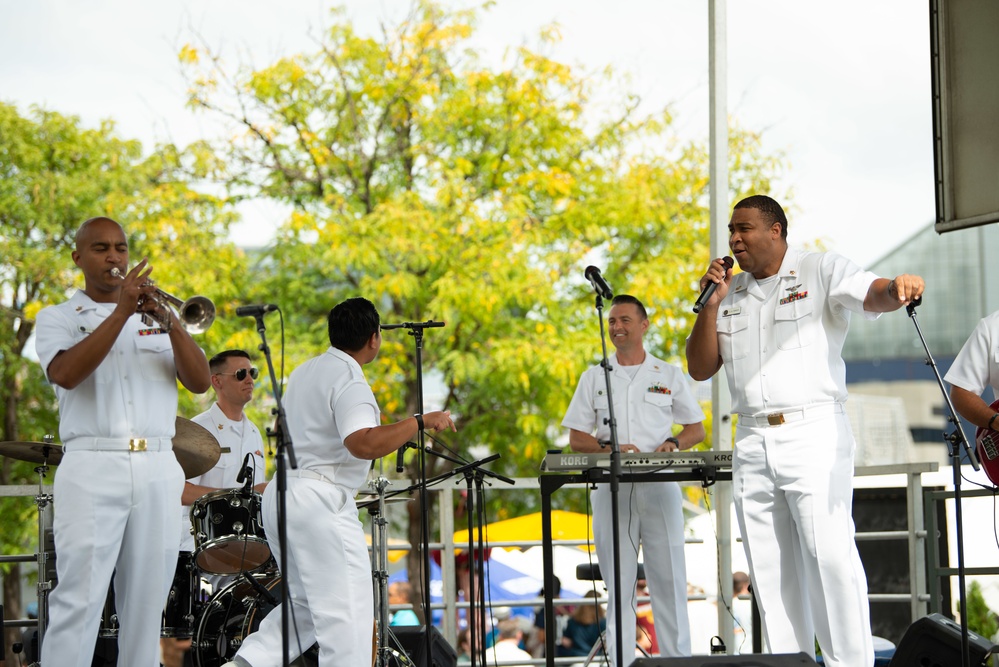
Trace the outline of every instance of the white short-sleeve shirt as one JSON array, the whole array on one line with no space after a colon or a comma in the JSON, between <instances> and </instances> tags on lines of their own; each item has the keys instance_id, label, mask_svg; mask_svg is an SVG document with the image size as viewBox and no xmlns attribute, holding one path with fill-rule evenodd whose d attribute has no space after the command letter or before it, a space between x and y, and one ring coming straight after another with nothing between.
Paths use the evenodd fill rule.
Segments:
<instances>
[{"instance_id":1,"label":"white short-sleeve shirt","mask_svg":"<svg viewBox=\"0 0 999 667\"><path fill-rule=\"evenodd\" d=\"M755 415L819 404L844 402L847 396L845 364L842 358L842 349L848 330L851 312L859 312L872 320L879 314L864 311L864 300L877 275L862 269L851 261L834 253L817 253L788 248L777 276L776 285L761 286L752 274L745 272L734 275L728 293L719 306L716 326L719 349L726 370L734 412Z\"/></svg>"},{"instance_id":2,"label":"white short-sleeve shirt","mask_svg":"<svg viewBox=\"0 0 999 667\"><path fill-rule=\"evenodd\" d=\"M960 351L944 378L947 382L980 396L987 386L993 389L993 400L999 399L999 310L980 320L973 332Z\"/></svg>"},{"instance_id":3,"label":"white short-sleeve shirt","mask_svg":"<svg viewBox=\"0 0 999 667\"><path fill-rule=\"evenodd\" d=\"M343 443L344 438L363 428L377 427L380 422L380 410L359 364L343 351L330 347L326 352L303 363L290 376L284 402L288 425L299 467L320 471L338 483L355 490L365 483L372 462L353 456Z\"/></svg>"},{"instance_id":4,"label":"white short-sleeve shirt","mask_svg":"<svg viewBox=\"0 0 999 667\"><path fill-rule=\"evenodd\" d=\"M680 368L646 353L645 359L633 377L619 365L616 355L610 359L615 370L610 374L619 444L632 444L644 452L654 451L671 436L673 424L691 424L703 421L704 414ZM603 369L598 365L586 370L581 377L562 423L563 427L594 434L600 442L610 442L610 427L603 422L609 413Z\"/></svg>"},{"instance_id":5,"label":"white short-sleeve shirt","mask_svg":"<svg viewBox=\"0 0 999 667\"><path fill-rule=\"evenodd\" d=\"M59 404L61 441L65 445L80 437L126 438L141 437L174 437L177 408L177 381L173 349L169 336L156 326L146 327L138 314L128 320L101 364L73 390L55 386ZM116 304L97 303L82 291L78 291L66 302L40 310L36 320L36 351L45 373L58 353L69 349L86 338L112 313Z\"/></svg>"},{"instance_id":6,"label":"white short-sleeve shirt","mask_svg":"<svg viewBox=\"0 0 999 667\"><path fill-rule=\"evenodd\" d=\"M219 489L236 488L242 486L236 479L242 470L244 460L247 455L251 456L250 465L253 470L253 478L252 482L254 486L265 481L265 467L263 455L264 444L259 430L244 413L240 422L231 421L222 411L215 402L210 409L194 417L191 421L205 428L218 440L221 450L219 461L212 469L200 475L188 479L192 484ZM182 510L181 551L194 551L194 541L191 532L190 507L184 507Z\"/></svg>"}]
</instances>

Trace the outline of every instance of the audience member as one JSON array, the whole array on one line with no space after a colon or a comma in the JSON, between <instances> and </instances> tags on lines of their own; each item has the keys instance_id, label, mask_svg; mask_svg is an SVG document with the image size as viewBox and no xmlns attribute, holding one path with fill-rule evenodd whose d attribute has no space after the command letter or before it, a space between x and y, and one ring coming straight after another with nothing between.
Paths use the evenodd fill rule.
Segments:
<instances>
[{"instance_id":1,"label":"audience member","mask_svg":"<svg viewBox=\"0 0 999 667\"><path fill-rule=\"evenodd\" d=\"M603 609L597 601L592 604L585 604L579 605L570 617L566 625L560 644L557 648L557 655L563 657L586 656L601 637L601 633L606 629L606 622ZM591 598L597 598L597 592L592 590L587 592L586 597Z\"/></svg>"}]
</instances>

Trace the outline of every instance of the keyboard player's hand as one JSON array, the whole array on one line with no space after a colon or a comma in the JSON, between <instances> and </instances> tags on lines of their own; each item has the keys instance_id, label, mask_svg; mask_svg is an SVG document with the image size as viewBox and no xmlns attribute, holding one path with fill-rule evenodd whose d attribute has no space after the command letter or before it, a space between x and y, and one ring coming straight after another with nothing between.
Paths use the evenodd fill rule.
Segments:
<instances>
[{"instance_id":1,"label":"keyboard player's hand","mask_svg":"<svg viewBox=\"0 0 999 667\"><path fill-rule=\"evenodd\" d=\"M623 453L636 453L641 452L637 446L630 444L623 444L619 446L619 451Z\"/></svg>"}]
</instances>

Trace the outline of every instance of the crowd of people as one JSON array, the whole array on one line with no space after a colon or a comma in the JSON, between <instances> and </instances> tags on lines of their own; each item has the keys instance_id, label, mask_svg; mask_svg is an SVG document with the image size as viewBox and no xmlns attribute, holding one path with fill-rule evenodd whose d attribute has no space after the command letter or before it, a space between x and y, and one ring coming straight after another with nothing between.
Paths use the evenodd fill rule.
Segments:
<instances>
[{"instance_id":1,"label":"crowd of people","mask_svg":"<svg viewBox=\"0 0 999 667\"><path fill-rule=\"evenodd\" d=\"M127 235L116 221L100 216L82 223L72 257L86 284L65 303L43 309L37 316L37 356L58 397L64 457L55 478L55 536L59 584L50 596L49 624L40 655L43 667L88 667L112 574L120 621L118 665L156 665L161 617L181 550L191 550L190 530L180 528L188 506L213 492L245 484L257 494L269 552L284 569L294 619L292 653L316 645L319 665L371 665L373 604L371 564L354 496L365 483L373 460L394 453L421 431L457 430L449 412L436 410L387 424L363 370L381 351L381 319L373 303L359 296L334 304L327 317L328 348L292 371L284 395L287 428L300 464L287 475L287 554L280 553L275 485L265 483L262 437L244 413L258 374L245 350L223 350L209 359L157 294L147 259L130 266ZM732 484L737 519L743 537L764 640L771 652L814 654L816 639L828 666L871 667L873 658L866 580L853 538L852 499L854 440L843 406L847 397L842 349L852 312L869 319L900 308L923 295L924 282L918 275L876 276L833 252L806 252L788 247L785 211L775 200L758 194L736 203L729 225L729 246L741 271L736 273L729 257L712 260L700 287L717 286L704 301L685 345L689 377L702 382L725 370L737 422ZM595 547L601 565L619 572L623 595L607 575L608 610L595 603L561 610L557 629L511 617L498 621L492 651L497 660L528 660L539 635L555 630L559 655L585 657L598 645L612 661L619 647L629 665L637 649L669 657L691 655L681 492L675 482L620 484L618 512L620 561L615 563L610 495L606 484L592 492ZM563 420L573 452L606 452L613 441L623 454L686 450L705 440L704 414L681 367L646 351L650 322L645 304L633 295L614 295L606 321L613 352L608 370L596 365L582 374ZM993 344L999 316L986 318L947 378L954 384L955 404L972 422L990 429L998 412L976 397L986 385L999 387ZM179 383L195 394L214 388L216 402L195 420L215 435L224 454L213 470L187 482L172 450ZM223 667L268 667L281 661L281 610L279 606L268 613ZM639 604L648 601L655 621L652 632L638 619ZM647 590L638 584L638 550L643 552ZM184 651L180 641L163 648L164 660ZM620 609L622 638L610 619Z\"/></svg>"}]
</instances>

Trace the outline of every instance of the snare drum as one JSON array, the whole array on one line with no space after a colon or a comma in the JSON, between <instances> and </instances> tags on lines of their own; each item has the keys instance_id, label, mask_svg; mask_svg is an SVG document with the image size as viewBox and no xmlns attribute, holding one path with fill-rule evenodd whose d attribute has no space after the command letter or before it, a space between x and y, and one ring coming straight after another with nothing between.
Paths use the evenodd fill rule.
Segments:
<instances>
[{"instance_id":1,"label":"snare drum","mask_svg":"<svg viewBox=\"0 0 999 667\"><path fill-rule=\"evenodd\" d=\"M271 554L264 534L261 512L261 495L255 492L247 492L240 489L223 489L208 493L194 502L190 513L196 547L195 554L195 563L200 570L207 573L229 575L260 570L267 564Z\"/></svg>"}]
</instances>

